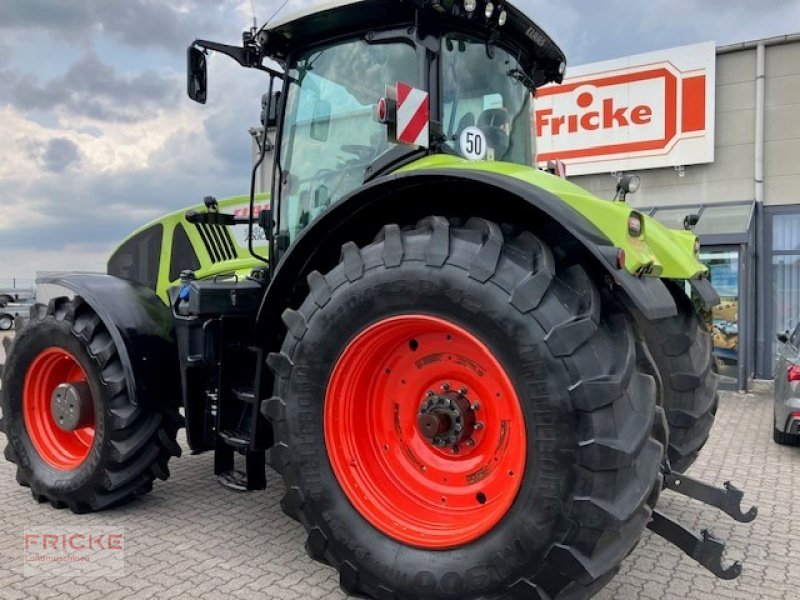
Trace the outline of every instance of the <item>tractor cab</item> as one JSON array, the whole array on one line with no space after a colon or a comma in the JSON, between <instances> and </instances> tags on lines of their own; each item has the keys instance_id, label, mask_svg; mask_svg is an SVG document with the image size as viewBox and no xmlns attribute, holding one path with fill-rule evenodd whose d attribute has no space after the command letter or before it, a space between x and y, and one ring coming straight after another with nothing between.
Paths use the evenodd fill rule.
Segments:
<instances>
[{"instance_id":1,"label":"tractor cab","mask_svg":"<svg viewBox=\"0 0 800 600\"><path fill-rule=\"evenodd\" d=\"M190 49L189 95L202 103L207 97L204 51L211 49L227 54L246 66L267 71L272 76L267 111L277 114L273 187L276 253L280 255L308 225L332 204L364 184L428 154L449 154L476 161L501 161L531 166L535 160L535 142L531 122L533 95L537 86L564 78L565 55L535 23L509 3L480 0L387 0L369 1L339 0L245 33L243 48L196 40ZM269 60L283 67L281 73L263 65Z\"/></svg>"}]
</instances>

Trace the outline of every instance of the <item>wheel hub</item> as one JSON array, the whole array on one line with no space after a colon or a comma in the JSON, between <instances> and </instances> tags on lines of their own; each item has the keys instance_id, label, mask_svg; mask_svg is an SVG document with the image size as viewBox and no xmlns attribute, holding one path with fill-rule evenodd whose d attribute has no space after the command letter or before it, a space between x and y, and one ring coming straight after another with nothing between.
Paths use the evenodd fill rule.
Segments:
<instances>
[{"instance_id":1,"label":"wheel hub","mask_svg":"<svg viewBox=\"0 0 800 600\"><path fill-rule=\"evenodd\" d=\"M87 382L73 382L59 384L52 392L50 405L51 415L56 426L63 431L70 432L80 428L88 426L92 423L93 411L91 394Z\"/></svg>"},{"instance_id":2,"label":"wheel hub","mask_svg":"<svg viewBox=\"0 0 800 600\"><path fill-rule=\"evenodd\" d=\"M417 424L420 434L431 444L440 448L448 447L455 452L459 452L461 444L466 443L470 445L474 444L472 436L478 424L476 417L477 404L472 404L467 397L467 391L465 387L457 391L450 390L447 383L441 385L440 394L430 390L421 405L417 417Z\"/></svg>"}]
</instances>

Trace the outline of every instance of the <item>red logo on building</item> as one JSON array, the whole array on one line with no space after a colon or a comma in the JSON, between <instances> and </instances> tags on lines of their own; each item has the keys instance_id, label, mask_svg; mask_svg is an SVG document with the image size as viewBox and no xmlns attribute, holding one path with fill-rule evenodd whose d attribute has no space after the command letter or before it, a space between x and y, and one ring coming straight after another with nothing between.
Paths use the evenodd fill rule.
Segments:
<instances>
[{"instance_id":1,"label":"red logo on building","mask_svg":"<svg viewBox=\"0 0 800 600\"><path fill-rule=\"evenodd\" d=\"M552 159L585 161L594 157L600 160L615 158L633 153L665 154L680 139L706 130L706 75L696 73L684 75L667 62L631 72L603 73L540 89L537 93L534 126L539 149L538 160L542 162Z\"/></svg>"}]
</instances>

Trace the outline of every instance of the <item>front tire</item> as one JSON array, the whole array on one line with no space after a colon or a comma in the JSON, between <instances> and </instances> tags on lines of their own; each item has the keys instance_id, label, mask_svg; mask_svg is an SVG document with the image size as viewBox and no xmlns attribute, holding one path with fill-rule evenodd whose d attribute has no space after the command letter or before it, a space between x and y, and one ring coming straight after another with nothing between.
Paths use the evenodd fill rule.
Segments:
<instances>
[{"instance_id":1,"label":"front tire","mask_svg":"<svg viewBox=\"0 0 800 600\"><path fill-rule=\"evenodd\" d=\"M5 458L17 465L17 482L29 488L34 498L58 508L67 507L77 513L103 509L150 491L154 478L165 479L169 477L168 460L181 453L176 438L179 420L177 409L172 407L146 408L130 399L118 350L105 325L82 299L57 298L46 307L40 304L32 308L30 321L7 348L7 359L2 375L2 405L7 442Z\"/></svg>"},{"instance_id":2,"label":"front tire","mask_svg":"<svg viewBox=\"0 0 800 600\"><path fill-rule=\"evenodd\" d=\"M395 599L546 598L562 593L577 598L590 597L609 580L639 539L659 494L663 423L657 418L655 381L638 366L644 359L627 316L601 295L582 267L558 268L548 247L528 232L505 242L499 226L479 218L455 229L442 217L428 217L410 232L386 225L375 243L360 250L353 242L343 246L341 263L325 276L315 271L308 278L310 293L299 309L283 313L288 332L281 350L267 360L276 377L275 394L261 406L276 431L271 463L283 476L288 490L281 506L308 529L308 554L339 569L341 587L348 593ZM449 436L470 412L484 426L455 444ZM430 418L428 405L441 412L457 407L452 416Z\"/></svg>"},{"instance_id":3,"label":"front tire","mask_svg":"<svg viewBox=\"0 0 800 600\"><path fill-rule=\"evenodd\" d=\"M639 315L638 322L658 370L662 384L663 404L669 426L669 439L668 454L672 470L684 473L694 462L707 441L714 423L719 400L717 389L718 379L712 351L712 340L703 320L685 293L673 282L665 282L674 299L678 310L677 316L650 322Z\"/></svg>"}]
</instances>

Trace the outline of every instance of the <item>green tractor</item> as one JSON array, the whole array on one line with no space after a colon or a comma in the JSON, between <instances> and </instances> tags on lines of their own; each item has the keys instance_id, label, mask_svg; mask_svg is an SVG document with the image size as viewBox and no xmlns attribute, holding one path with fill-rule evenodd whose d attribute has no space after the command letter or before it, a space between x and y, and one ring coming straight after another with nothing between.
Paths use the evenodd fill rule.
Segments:
<instances>
[{"instance_id":1,"label":"green tractor","mask_svg":"<svg viewBox=\"0 0 800 600\"><path fill-rule=\"evenodd\" d=\"M266 74L260 158L254 168L250 196L215 201L166 216L134 233L110 256L107 275L63 275L47 279L72 293L35 307L9 347L2 379L3 428L9 441L4 456L17 465L17 479L41 502L78 512L106 509L151 490L154 479L167 479L180 427L193 454L213 450L218 481L232 490L264 489L267 459L286 484L281 508L307 530L307 553L337 569L345 592L378 599L587 598L606 585L648 528L675 544L720 578L737 577L740 565L722 565L723 544L706 532L694 533L656 508L665 487L713 506L742 522L756 517L740 510L742 492L729 485L718 489L683 474L707 439L718 404L709 335L694 305L709 308L719 301L698 258L699 242L690 229L670 230L627 205L628 177L620 182L621 199L603 200L537 167L531 115L537 87L563 80L566 57L545 33L507 0L341 0L244 33L241 47L197 40L188 49L188 93L193 100L206 102L208 50ZM256 196L254 181L271 149L272 194Z\"/></svg>"}]
</instances>

